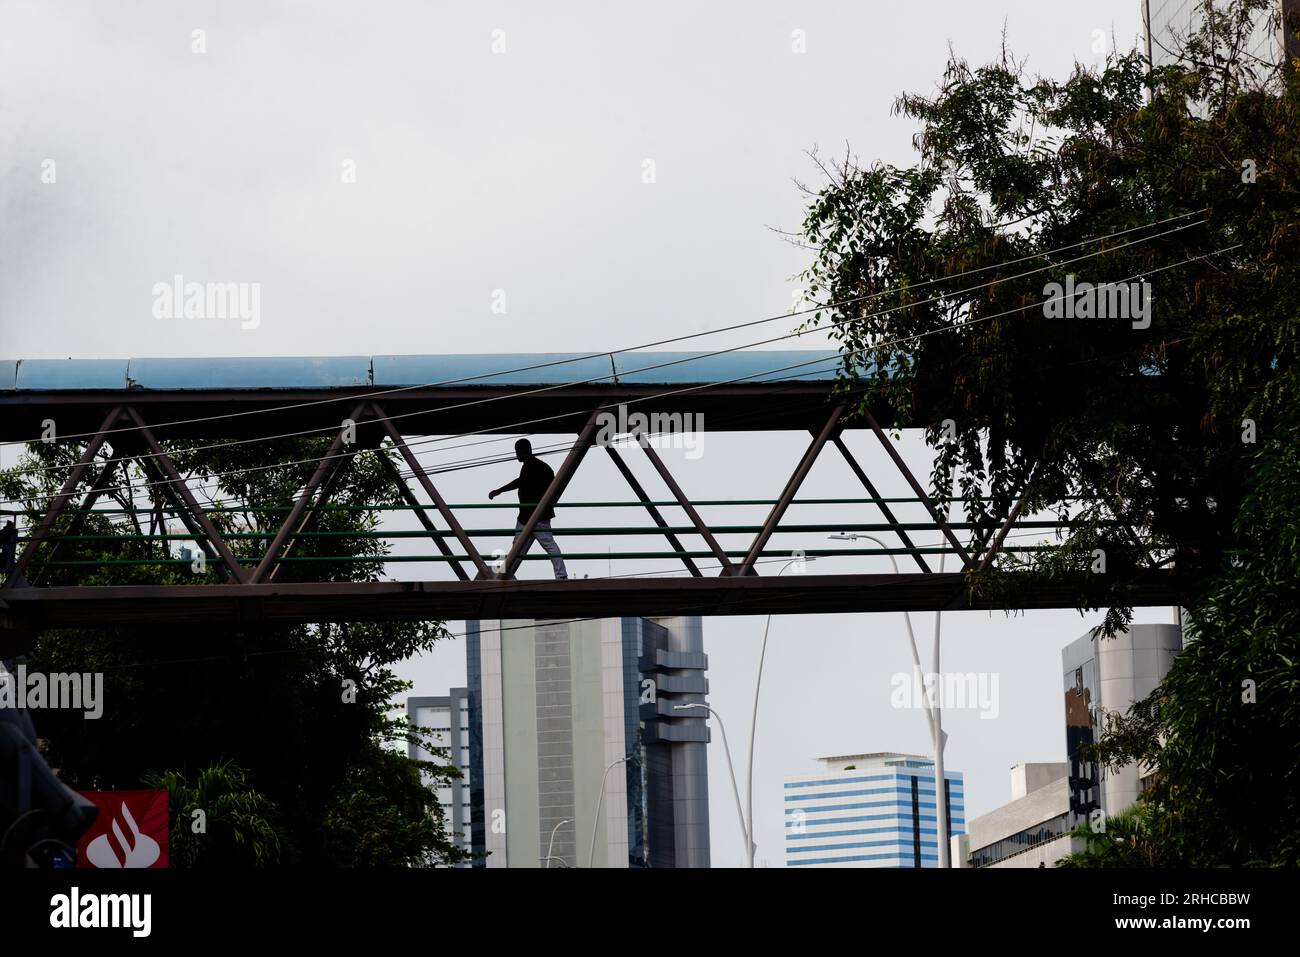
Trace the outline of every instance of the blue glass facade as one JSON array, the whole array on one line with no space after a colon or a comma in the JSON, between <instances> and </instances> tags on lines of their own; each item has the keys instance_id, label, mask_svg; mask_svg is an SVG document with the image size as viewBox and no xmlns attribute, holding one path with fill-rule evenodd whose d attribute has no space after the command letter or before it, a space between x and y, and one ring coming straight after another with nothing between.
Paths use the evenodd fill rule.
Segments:
<instances>
[{"instance_id":1,"label":"blue glass facade","mask_svg":"<svg viewBox=\"0 0 1300 957\"><path fill-rule=\"evenodd\" d=\"M893 761L890 766L862 769L868 773L828 776L784 783L785 834L787 867L858 863L864 866L907 867L937 867L940 834L933 767L924 761ZM945 831L948 837L965 831L963 781L959 772L945 773L948 804Z\"/></svg>"},{"instance_id":2,"label":"blue glass facade","mask_svg":"<svg viewBox=\"0 0 1300 957\"><path fill-rule=\"evenodd\" d=\"M623 692L624 737L629 753L635 755L637 760L629 760L625 766L626 779L629 867L649 867L647 852L649 829L646 789L646 763L639 716L639 703L641 692L641 675L637 663L642 652L642 627L659 627L638 618L623 618L621 624L623 647Z\"/></svg>"}]
</instances>

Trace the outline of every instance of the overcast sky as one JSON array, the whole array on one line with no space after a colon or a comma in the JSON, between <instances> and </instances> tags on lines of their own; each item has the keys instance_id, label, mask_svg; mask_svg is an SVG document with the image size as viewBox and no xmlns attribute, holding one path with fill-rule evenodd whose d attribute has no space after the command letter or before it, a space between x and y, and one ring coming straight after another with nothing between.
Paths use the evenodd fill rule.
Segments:
<instances>
[{"instance_id":1,"label":"overcast sky","mask_svg":"<svg viewBox=\"0 0 1300 957\"><path fill-rule=\"evenodd\" d=\"M996 56L1003 34L1034 71L1063 76L1076 60L1093 61L1097 32L1127 48L1140 33L1140 0L940 0L924 4L869 2L564 3L304 2L0 1L0 355L8 358L313 355L606 350L786 312L809 254L783 242L772 229L798 229L805 200L793 182L819 183L808 150L909 164L913 126L890 112L897 94L933 90L950 48L976 63ZM816 771L816 756L878 750L928 751L923 713L891 709L889 677L910 665L901 615L786 616L774 622L758 722L755 809L760 862L782 867L781 778ZM1099 619L1061 610L1017 616L969 612L944 616L944 669L998 674L1000 716L950 712L948 768L966 772L968 819L1008 801L1011 764L1065 758L1060 649ZM697 460L666 454L689 494L704 498L775 497L807 439L706 432L705 454ZM742 775L762 618L723 618L705 622L712 705L724 716ZM193 281L261 283L261 322L156 319L152 287L179 274ZM714 863L740 864L742 849L719 735L709 752ZM402 669L419 694L439 694L465 681L464 642L458 639ZM451 474L442 486L449 501L477 501L513 476L508 466ZM851 473L829 455L812 471L804 496L857 495ZM594 456L573 483L570 497L596 500L622 485ZM889 495L907 490L860 434L850 439ZM792 520L875 521L869 514L806 508ZM629 574L647 566L618 561L574 569L579 574ZM913 468L928 474L926 449L911 435L904 446ZM814 567L882 569L881 560L841 558ZM785 536L781 547L825 547L824 538ZM914 616L926 656L934 616ZM746 335L701 339L701 349L741 344ZM406 565L397 577L439 577L447 572ZM1169 609L1149 609L1138 621L1171 621ZM762 515L709 512L718 521ZM545 575L545 563L528 563L525 575ZM822 347L813 335L794 345Z\"/></svg>"}]
</instances>

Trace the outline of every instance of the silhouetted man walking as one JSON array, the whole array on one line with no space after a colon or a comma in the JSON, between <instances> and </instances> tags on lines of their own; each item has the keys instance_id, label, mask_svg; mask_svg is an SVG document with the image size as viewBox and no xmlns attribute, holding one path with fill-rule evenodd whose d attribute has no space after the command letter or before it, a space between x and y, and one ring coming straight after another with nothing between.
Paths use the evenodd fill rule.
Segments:
<instances>
[{"instance_id":1,"label":"silhouetted man walking","mask_svg":"<svg viewBox=\"0 0 1300 957\"><path fill-rule=\"evenodd\" d=\"M518 497L521 504L515 529L516 536L522 530L554 479L554 472L547 464L533 454L530 442L526 439L520 439L515 444L516 459L522 463L518 479L490 492L488 497L493 500L497 495L518 488ZM525 544L523 555L530 548L533 540L538 541L552 560L556 580L566 580L568 576L560 551L551 531L551 520L554 516L554 509L549 507L536 524L529 542Z\"/></svg>"}]
</instances>

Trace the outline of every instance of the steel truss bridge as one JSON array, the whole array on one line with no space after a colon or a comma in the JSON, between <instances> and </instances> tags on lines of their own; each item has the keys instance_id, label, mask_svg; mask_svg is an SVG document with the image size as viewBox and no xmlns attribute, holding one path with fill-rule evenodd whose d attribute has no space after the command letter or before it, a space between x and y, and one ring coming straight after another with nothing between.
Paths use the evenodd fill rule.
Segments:
<instances>
[{"instance_id":1,"label":"steel truss bridge","mask_svg":"<svg viewBox=\"0 0 1300 957\"><path fill-rule=\"evenodd\" d=\"M477 355L251 359L0 360L0 442L16 443L48 437L71 447L78 458L59 490L30 508L10 502L0 602L0 632L26 637L36 629L119 625L220 627L341 621L763 614L1002 608L970 585L969 575L987 569L1014 530L1047 532L1061 523L1026 521L1015 504L993 529L946 521L900 454L888 432L925 425L865 415L848 419L850 399L835 389L838 354L805 351L572 355ZM708 431L803 432L809 441L776 499L695 502L649 440L618 446L601 439L620 406L660 423L701 414ZM417 531L377 530L380 539L421 537L438 553L383 559L451 570L453 577L395 581L312 581L312 557L296 554L302 542L331 534L315 528L358 456L375 455L405 504L388 508L415 516ZM566 435L551 484L525 528L466 528L465 515L473 509L517 509L516 503L448 503L439 488L439 471L420 464L413 436ZM291 503L267 508L277 520L258 530L223 534L166 442L177 440L254 445L260 439L301 434L334 437ZM644 511L651 525L555 528L559 535L648 535L668 546L663 551L565 553L566 559L669 558L682 564L678 574L557 580L517 579L522 562L547 559L525 548L539 515L550 506ZM83 533L85 522L134 461L148 478L149 509L178 519L186 531L171 536L162 521L150 533L157 555L92 561L68 559L82 542L127 539ZM890 536L890 548L807 550L806 555L898 555L906 567L890 573L763 574L796 552L774 546L774 538L795 531L873 532ZM161 568L190 561L170 555L173 539L196 542L210 571L203 583L49 584L52 570L90 564ZM611 458L630 496L613 502L570 502L560 498L592 450ZM808 500L797 497L815 461L829 449L843 458L858 483L851 498ZM912 496L886 498L845 439L856 431L883 448L892 482L901 474ZM1180 599L1169 571L1152 569L1125 596L1133 606L1173 604ZM789 508L809 502L842 505L875 522L790 523ZM1076 607L1081 582L1068 580L1039 588L1017 607ZM765 506L761 524L708 525L699 509L730 504ZM666 491L654 498L628 464L631 456L644 456ZM490 553L483 540L505 536L511 547ZM924 510L922 521L900 521L902 507ZM724 548L719 538L740 536L745 546Z\"/></svg>"}]
</instances>

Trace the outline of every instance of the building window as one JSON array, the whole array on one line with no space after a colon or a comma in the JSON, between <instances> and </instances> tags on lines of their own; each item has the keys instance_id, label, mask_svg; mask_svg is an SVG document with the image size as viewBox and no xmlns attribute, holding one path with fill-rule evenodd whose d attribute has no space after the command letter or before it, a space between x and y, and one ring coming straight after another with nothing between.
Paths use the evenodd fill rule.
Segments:
<instances>
[{"instance_id":1,"label":"building window","mask_svg":"<svg viewBox=\"0 0 1300 957\"><path fill-rule=\"evenodd\" d=\"M986 867L1063 836L1069 832L1069 811L1036 826L1024 830L972 852L969 859L971 867Z\"/></svg>"}]
</instances>

